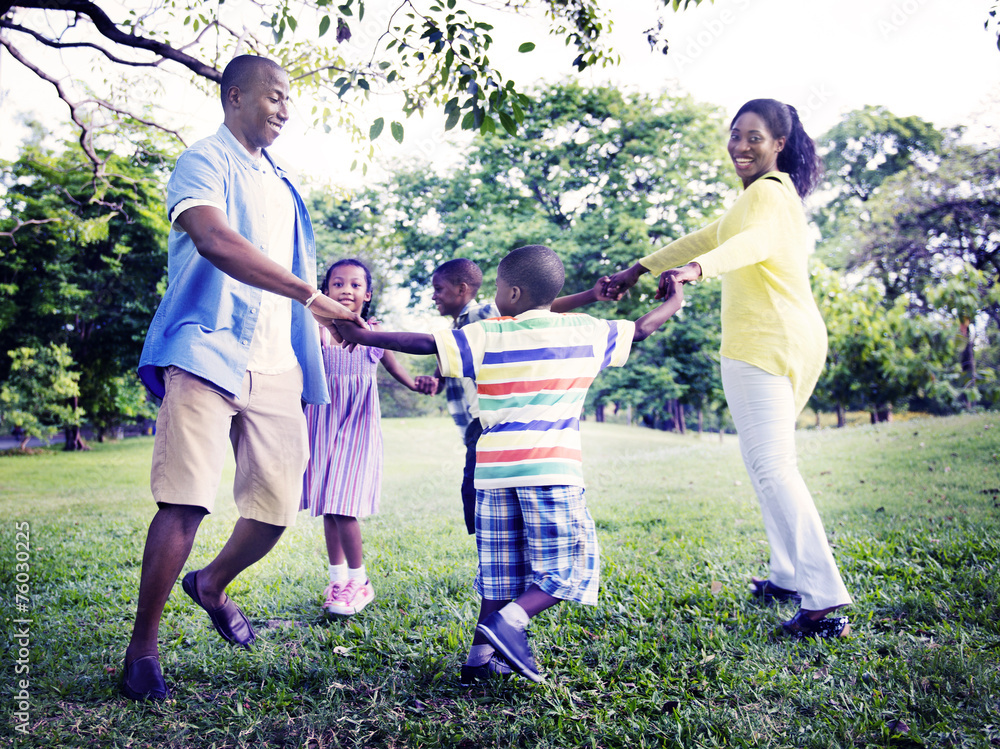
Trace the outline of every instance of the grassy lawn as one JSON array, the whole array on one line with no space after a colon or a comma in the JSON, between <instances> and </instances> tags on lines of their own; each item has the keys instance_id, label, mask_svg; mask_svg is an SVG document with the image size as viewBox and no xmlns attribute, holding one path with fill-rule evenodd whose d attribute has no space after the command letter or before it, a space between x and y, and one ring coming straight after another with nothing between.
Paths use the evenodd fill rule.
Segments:
<instances>
[{"instance_id":1,"label":"grassy lawn","mask_svg":"<svg viewBox=\"0 0 1000 749\"><path fill-rule=\"evenodd\" d=\"M745 590L750 574L766 574L767 548L757 505L733 437L675 435L619 425L583 424L588 500L602 543L602 591L598 607L563 605L535 619L532 644L548 683L511 680L463 689L457 681L479 604L472 592L476 550L462 523L458 490L463 452L457 430L444 418L384 421L387 461L382 513L363 523L367 562L378 596L370 608L351 620L329 620L318 606L326 575L321 523L303 515L272 552L228 590L253 620L259 639L251 652L227 648L177 584L161 625L161 660L174 698L162 704L132 704L117 694L123 654L131 625L146 527L154 511L148 488L151 437L97 446L90 452L0 456L0 580L3 584L3 744L46 747L629 747L988 747L1000 744L1000 417L988 414L799 432L800 460L855 603L849 611L855 636L836 643L798 644L774 639L771 632L795 609L753 606ZM201 568L223 544L234 523L230 471L220 487L218 509L203 524L187 569ZM28 587L29 609L16 609L18 574ZM30 552L18 545L18 531L30 535Z\"/></svg>"}]
</instances>

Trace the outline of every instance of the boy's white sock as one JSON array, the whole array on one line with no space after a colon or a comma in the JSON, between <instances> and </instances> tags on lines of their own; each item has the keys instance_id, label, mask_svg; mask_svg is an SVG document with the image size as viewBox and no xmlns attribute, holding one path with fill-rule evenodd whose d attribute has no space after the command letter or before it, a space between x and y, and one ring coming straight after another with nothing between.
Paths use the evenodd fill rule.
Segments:
<instances>
[{"instance_id":1,"label":"boy's white sock","mask_svg":"<svg viewBox=\"0 0 1000 749\"><path fill-rule=\"evenodd\" d=\"M506 622L518 629L523 630L527 628L530 618L522 607L513 601L503 607L499 612Z\"/></svg>"},{"instance_id":2,"label":"boy's white sock","mask_svg":"<svg viewBox=\"0 0 1000 749\"><path fill-rule=\"evenodd\" d=\"M349 579L359 579L363 581L367 579L367 575L366 568L363 563L359 568L349 568L347 575Z\"/></svg>"},{"instance_id":3,"label":"boy's white sock","mask_svg":"<svg viewBox=\"0 0 1000 749\"><path fill-rule=\"evenodd\" d=\"M477 667L483 665L489 661L495 651L492 645L485 644L473 645L470 649L466 665L470 667Z\"/></svg>"},{"instance_id":4,"label":"boy's white sock","mask_svg":"<svg viewBox=\"0 0 1000 749\"><path fill-rule=\"evenodd\" d=\"M330 582L345 582L348 578L348 567L346 562L338 565L329 564L329 574Z\"/></svg>"}]
</instances>

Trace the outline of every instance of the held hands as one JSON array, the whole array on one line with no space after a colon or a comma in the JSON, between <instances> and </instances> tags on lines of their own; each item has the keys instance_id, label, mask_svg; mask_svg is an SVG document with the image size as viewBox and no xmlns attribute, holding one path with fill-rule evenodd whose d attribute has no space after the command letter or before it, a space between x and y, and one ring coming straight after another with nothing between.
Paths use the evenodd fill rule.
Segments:
<instances>
[{"instance_id":1,"label":"held hands","mask_svg":"<svg viewBox=\"0 0 1000 749\"><path fill-rule=\"evenodd\" d=\"M610 287L611 277L607 276L603 276L593 285L592 292L596 301L600 302L613 301L617 301L621 298L621 294L610 293Z\"/></svg>"},{"instance_id":2,"label":"held hands","mask_svg":"<svg viewBox=\"0 0 1000 749\"><path fill-rule=\"evenodd\" d=\"M673 302L674 310L679 309L683 306L684 296L683 288L684 284L676 275L669 275L671 271L662 273L660 280L660 285L655 298L661 299L665 302Z\"/></svg>"},{"instance_id":3,"label":"held hands","mask_svg":"<svg viewBox=\"0 0 1000 749\"><path fill-rule=\"evenodd\" d=\"M438 392L439 382L438 378L426 375L421 375L414 378L415 391L427 395L434 395Z\"/></svg>"},{"instance_id":4,"label":"held hands","mask_svg":"<svg viewBox=\"0 0 1000 749\"><path fill-rule=\"evenodd\" d=\"M336 342L343 343L344 337L336 324L340 320L343 326L356 326L365 327L364 321L358 314L353 312L338 302L321 293L309 306L309 310L319 325L327 329Z\"/></svg>"},{"instance_id":5,"label":"held hands","mask_svg":"<svg viewBox=\"0 0 1000 749\"><path fill-rule=\"evenodd\" d=\"M637 262L632 266L624 270L620 271L605 279L601 279L604 283L599 295L599 300L615 301L619 301L630 288L636 284L639 278L647 270Z\"/></svg>"},{"instance_id":6,"label":"held hands","mask_svg":"<svg viewBox=\"0 0 1000 749\"><path fill-rule=\"evenodd\" d=\"M655 299L670 299L674 294L679 292L683 295L681 284L697 281L702 275L701 266L695 261L683 266L663 272L660 277Z\"/></svg>"},{"instance_id":7,"label":"held hands","mask_svg":"<svg viewBox=\"0 0 1000 749\"><path fill-rule=\"evenodd\" d=\"M331 333L334 333L336 339L343 342L346 346L351 347L359 344L366 345L364 335L370 332L368 328L360 317L355 315L357 319L347 318L331 320Z\"/></svg>"}]
</instances>

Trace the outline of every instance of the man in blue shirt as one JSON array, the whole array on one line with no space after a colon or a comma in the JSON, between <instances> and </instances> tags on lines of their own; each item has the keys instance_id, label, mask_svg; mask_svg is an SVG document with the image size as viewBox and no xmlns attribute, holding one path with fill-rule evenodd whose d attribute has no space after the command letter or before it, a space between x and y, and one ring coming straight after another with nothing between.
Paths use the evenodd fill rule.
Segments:
<instances>
[{"instance_id":1,"label":"man in blue shirt","mask_svg":"<svg viewBox=\"0 0 1000 749\"><path fill-rule=\"evenodd\" d=\"M305 204L284 172L266 153L288 118L289 78L281 66L264 58L245 55L233 59L223 73L221 92L225 121L216 134L196 143L179 157L167 189L167 206L172 225L168 247L168 288L150 326L139 364L141 380L163 401L158 414L150 485L159 509L150 524L143 558L136 617L126 654L122 692L132 700L163 699L169 695L158 660L158 628L164 605L191 551L201 519L212 510L229 442L237 459L233 494L240 516L225 546L205 568L186 574L182 589L207 612L218 634L235 645L249 647L256 636L248 619L224 591L229 583L271 549L296 515L309 446L300 402L328 403L316 322L336 333L334 319L361 320L353 313L316 290L315 240Z\"/></svg>"}]
</instances>

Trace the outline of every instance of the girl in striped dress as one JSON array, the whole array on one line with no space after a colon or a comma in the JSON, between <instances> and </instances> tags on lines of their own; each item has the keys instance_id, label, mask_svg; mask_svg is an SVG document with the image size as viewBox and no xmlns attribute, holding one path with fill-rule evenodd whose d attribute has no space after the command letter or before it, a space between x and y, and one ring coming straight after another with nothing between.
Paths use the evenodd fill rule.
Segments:
<instances>
[{"instance_id":1,"label":"girl in striped dress","mask_svg":"<svg viewBox=\"0 0 1000 749\"><path fill-rule=\"evenodd\" d=\"M376 373L379 361L394 378L411 390L416 390L414 380L391 352L376 348L360 346L351 351L336 344L326 330L322 330L322 350L331 398L330 405L307 405L305 411L310 438L310 461L305 473L301 509L309 509L313 517L322 516L329 563L329 584L324 591L324 609L331 614L352 615L362 610L375 596L363 562L362 543L359 519L378 512L383 460L383 450ZM326 295L366 318L372 295L372 278L369 269L357 259L342 259L330 266L320 288ZM369 323L374 330L378 323Z\"/></svg>"}]
</instances>

